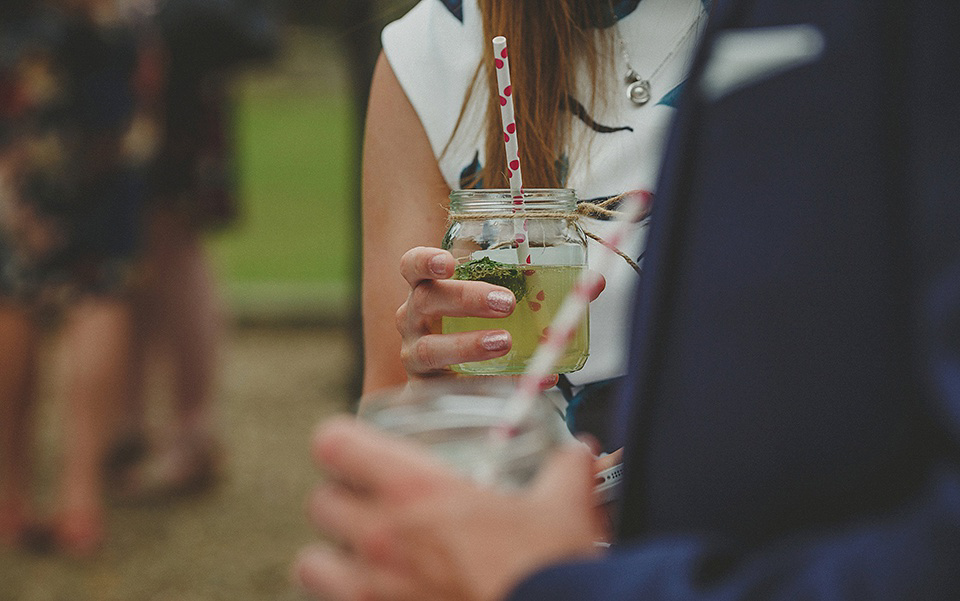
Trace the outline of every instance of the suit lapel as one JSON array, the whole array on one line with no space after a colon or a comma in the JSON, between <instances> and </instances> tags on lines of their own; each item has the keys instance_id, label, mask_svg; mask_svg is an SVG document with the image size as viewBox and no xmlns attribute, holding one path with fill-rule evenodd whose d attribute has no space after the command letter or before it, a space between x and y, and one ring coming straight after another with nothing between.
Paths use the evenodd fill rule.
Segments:
<instances>
[{"instance_id":1,"label":"suit lapel","mask_svg":"<svg viewBox=\"0 0 960 601\"><path fill-rule=\"evenodd\" d=\"M709 54L710 43L717 30L727 26L752 0L715 0L705 34L692 66L685 93L680 102L666 150L664 165L658 183L650 236L645 261L645 271L637 291L633 321L630 372L625 382L616 414L614 431L627 450L625 504L631 508L629 515L624 515L619 527L621 537L627 538L642 531L645 501L643 491L643 463L646 429L653 406L659 401L656 388L662 349L668 333L666 327L670 319L672 287L678 278L671 278L682 257L684 226L691 207L689 184L698 159L699 150L697 137L702 103L699 91L699 80Z\"/></svg>"}]
</instances>

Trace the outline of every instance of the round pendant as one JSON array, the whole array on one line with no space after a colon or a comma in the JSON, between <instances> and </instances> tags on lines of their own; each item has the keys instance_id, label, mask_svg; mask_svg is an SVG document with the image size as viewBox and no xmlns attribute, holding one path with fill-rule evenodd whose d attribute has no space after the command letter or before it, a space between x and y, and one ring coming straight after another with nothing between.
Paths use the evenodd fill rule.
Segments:
<instances>
[{"instance_id":1,"label":"round pendant","mask_svg":"<svg viewBox=\"0 0 960 601\"><path fill-rule=\"evenodd\" d=\"M650 90L650 85L648 81L640 79L629 84L627 88L627 96L630 101L637 105L644 105L651 99Z\"/></svg>"}]
</instances>

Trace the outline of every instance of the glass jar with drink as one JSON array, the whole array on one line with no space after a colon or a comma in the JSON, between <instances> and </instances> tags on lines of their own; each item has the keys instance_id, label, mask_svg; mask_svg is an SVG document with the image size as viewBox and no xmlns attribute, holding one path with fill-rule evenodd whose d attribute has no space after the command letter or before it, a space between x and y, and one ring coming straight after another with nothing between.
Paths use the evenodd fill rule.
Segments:
<instances>
[{"instance_id":1,"label":"glass jar with drink","mask_svg":"<svg viewBox=\"0 0 960 601\"><path fill-rule=\"evenodd\" d=\"M442 245L457 261L454 279L483 281L506 287L516 296L516 308L511 315L503 318L443 317L442 333L457 333L476 330L505 329L511 333L512 347L506 355L488 360L451 366L456 372L473 375L522 374L528 361L544 337L562 302L576 282L587 261L586 237L578 225L575 192L569 189L532 189L523 191L522 203L515 203L510 190L503 189L455 190L450 196L450 223ZM588 356L589 326L586 317L578 327L556 366L556 373L568 373L582 368Z\"/></svg>"}]
</instances>

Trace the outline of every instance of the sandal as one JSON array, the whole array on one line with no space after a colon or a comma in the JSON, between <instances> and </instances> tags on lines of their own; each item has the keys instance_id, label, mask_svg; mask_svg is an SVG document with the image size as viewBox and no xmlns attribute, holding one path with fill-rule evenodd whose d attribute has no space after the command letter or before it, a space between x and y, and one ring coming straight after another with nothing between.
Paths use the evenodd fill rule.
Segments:
<instances>
[{"instance_id":1,"label":"sandal","mask_svg":"<svg viewBox=\"0 0 960 601\"><path fill-rule=\"evenodd\" d=\"M105 541L105 528L102 513L95 511L84 511L76 510L59 514L51 522L44 524L34 522L21 532L16 546L21 550L40 555L59 554L77 560L89 559L99 551Z\"/></svg>"},{"instance_id":2,"label":"sandal","mask_svg":"<svg viewBox=\"0 0 960 601\"><path fill-rule=\"evenodd\" d=\"M31 550L36 546L43 546L47 531L18 503L9 503L0 508L0 546L27 550Z\"/></svg>"},{"instance_id":3,"label":"sandal","mask_svg":"<svg viewBox=\"0 0 960 601\"><path fill-rule=\"evenodd\" d=\"M148 447L146 436L141 432L130 432L117 438L106 454L103 464L106 477L108 482L116 482L122 479L124 474L138 463L143 460L147 453Z\"/></svg>"},{"instance_id":4,"label":"sandal","mask_svg":"<svg viewBox=\"0 0 960 601\"><path fill-rule=\"evenodd\" d=\"M104 522L104 517L101 511L83 510L71 510L63 512L57 516L52 527L52 540L54 551L75 559L86 559L96 554L104 544L106 537L106 530Z\"/></svg>"},{"instance_id":5,"label":"sandal","mask_svg":"<svg viewBox=\"0 0 960 601\"><path fill-rule=\"evenodd\" d=\"M142 461L127 472L117 491L120 500L130 503L155 502L202 492L208 490L218 482L221 472L222 454L219 445L209 439L181 441L157 452L150 454Z\"/></svg>"}]
</instances>

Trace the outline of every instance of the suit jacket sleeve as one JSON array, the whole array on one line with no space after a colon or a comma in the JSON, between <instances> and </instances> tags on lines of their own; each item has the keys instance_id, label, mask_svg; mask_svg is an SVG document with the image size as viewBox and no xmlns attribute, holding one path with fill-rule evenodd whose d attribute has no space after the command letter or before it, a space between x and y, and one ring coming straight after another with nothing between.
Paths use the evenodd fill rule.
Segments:
<instances>
[{"instance_id":1,"label":"suit jacket sleeve","mask_svg":"<svg viewBox=\"0 0 960 601\"><path fill-rule=\"evenodd\" d=\"M804 534L738 555L724 551L722 543L692 538L665 539L624 547L597 561L554 566L535 575L514 591L511 600L647 600L724 601L759 599L770 601L805 599L828 601L934 599L960 599L960 580L956 574L960 559L960 478L954 469L945 468L932 476L922 496L896 514L837 530Z\"/></svg>"}]
</instances>

